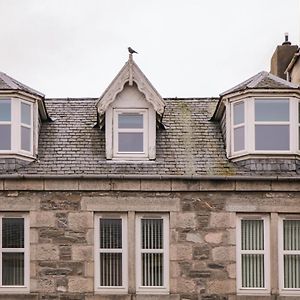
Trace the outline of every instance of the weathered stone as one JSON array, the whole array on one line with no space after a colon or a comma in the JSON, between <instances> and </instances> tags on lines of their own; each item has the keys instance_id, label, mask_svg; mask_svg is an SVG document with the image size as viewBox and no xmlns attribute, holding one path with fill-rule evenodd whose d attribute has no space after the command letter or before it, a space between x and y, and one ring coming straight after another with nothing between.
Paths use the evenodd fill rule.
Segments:
<instances>
[{"instance_id":1,"label":"weathered stone","mask_svg":"<svg viewBox=\"0 0 300 300\"><path fill-rule=\"evenodd\" d=\"M55 227L56 223L56 218L54 213L49 211L31 211L30 214L30 226L33 227Z\"/></svg>"},{"instance_id":2,"label":"weathered stone","mask_svg":"<svg viewBox=\"0 0 300 300\"><path fill-rule=\"evenodd\" d=\"M207 242L211 244L220 244L222 242L222 238L223 234L222 232L211 232L207 234L206 234L204 238L206 242Z\"/></svg>"},{"instance_id":3,"label":"weathered stone","mask_svg":"<svg viewBox=\"0 0 300 300\"><path fill-rule=\"evenodd\" d=\"M186 241L197 243L203 243L203 239L200 233L187 233L186 236Z\"/></svg>"},{"instance_id":4,"label":"weathered stone","mask_svg":"<svg viewBox=\"0 0 300 300\"><path fill-rule=\"evenodd\" d=\"M4 182L4 189L7 190L16 190L20 191L25 190L33 191L38 190L43 190L44 186L43 185L43 180L39 179L26 179L22 178L24 179L6 179Z\"/></svg>"},{"instance_id":5,"label":"weathered stone","mask_svg":"<svg viewBox=\"0 0 300 300\"><path fill-rule=\"evenodd\" d=\"M227 280L212 280L207 282L207 293L216 294L230 294L235 292L236 288L235 280L229 279Z\"/></svg>"},{"instance_id":6,"label":"weathered stone","mask_svg":"<svg viewBox=\"0 0 300 300\"><path fill-rule=\"evenodd\" d=\"M50 244L39 244L37 245L36 246L36 250L35 259L38 260L43 260L47 261L58 260L59 258L59 254L58 247L54 245Z\"/></svg>"},{"instance_id":7,"label":"weathered stone","mask_svg":"<svg viewBox=\"0 0 300 300\"><path fill-rule=\"evenodd\" d=\"M68 227L72 230L76 231L80 231L85 230L89 228L93 228L93 213L91 212L70 212L68 216Z\"/></svg>"},{"instance_id":8,"label":"weathered stone","mask_svg":"<svg viewBox=\"0 0 300 300\"><path fill-rule=\"evenodd\" d=\"M84 293L92 292L93 290L93 280L92 278L74 277L69 277L68 284L68 288L69 292L79 293L86 292Z\"/></svg>"},{"instance_id":9,"label":"weathered stone","mask_svg":"<svg viewBox=\"0 0 300 300\"><path fill-rule=\"evenodd\" d=\"M44 189L47 190L54 191L58 190L65 191L75 191L79 189L79 185L78 180L74 179L45 179L44 182Z\"/></svg>"},{"instance_id":10,"label":"weathered stone","mask_svg":"<svg viewBox=\"0 0 300 300\"><path fill-rule=\"evenodd\" d=\"M234 278L232 279L236 278L236 264L229 264L231 265L227 265L226 268L226 269L228 273L229 278Z\"/></svg>"},{"instance_id":11,"label":"weathered stone","mask_svg":"<svg viewBox=\"0 0 300 300\"><path fill-rule=\"evenodd\" d=\"M171 245L170 250L170 259L173 260L188 260L192 259L192 257L193 249L191 245L183 244L178 244L176 245Z\"/></svg>"},{"instance_id":12,"label":"weathered stone","mask_svg":"<svg viewBox=\"0 0 300 300\"><path fill-rule=\"evenodd\" d=\"M220 212L212 212L210 215L210 219L209 226L212 228L234 228L236 220L235 215L234 213Z\"/></svg>"},{"instance_id":13,"label":"weathered stone","mask_svg":"<svg viewBox=\"0 0 300 300\"><path fill-rule=\"evenodd\" d=\"M171 189L171 181L169 180L152 180L142 179L141 182L141 190L144 191L170 191Z\"/></svg>"},{"instance_id":14,"label":"weathered stone","mask_svg":"<svg viewBox=\"0 0 300 300\"><path fill-rule=\"evenodd\" d=\"M41 200L41 209L44 210L51 210L55 211L57 210L74 211L78 211L80 208L81 195L74 193L64 193L66 194L56 192L54 193L50 193L44 194Z\"/></svg>"},{"instance_id":15,"label":"weathered stone","mask_svg":"<svg viewBox=\"0 0 300 300\"><path fill-rule=\"evenodd\" d=\"M88 191L97 191L110 190L111 188L111 183L109 179L82 179L80 180L79 181L79 190Z\"/></svg>"},{"instance_id":16,"label":"weathered stone","mask_svg":"<svg viewBox=\"0 0 300 300\"><path fill-rule=\"evenodd\" d=\"M71 260L72 254L72 247L70 246L59 246L59 256L60 260Z\"/></svg>"},{"instance_id":17,"label":"weathered stone","mask_svg":"<svg viewBox=\"0 0 300 300\"><path fill-rule=\"evenodd\" d=\"M209 257L209 255L210 251L208 247L204 245L205 246L201 246L197 247L199 246L193 248L193 259L199 260L208 259Z\"/></svg>"},{"instance_id":18,"label":"weathered stone","mask_svg":"<svg viewBox=\"0 0 300 300\"><path fill-rule=\"evenodd\" d=\"M183 229L184 228L195 228L197 224L197 221L195 217L195 213L192 213L186 212L184 213L178 213L173 215L170 221L171 225L170 224L171 228L173 228L178 227Z\"/></svg>"},{"instance_id":19,"label":"weathered stone","mask_svg":"<svg viewBox=\"0 0 300 300\"><path fill-rule=\"evenodd\" d=\"M217 247L212 249L212 257L214 261L235 261L235 247L231 246L225 247L221 246L223 247Z\"/></svg>"},{"instance_id":20,"label":"weathered stone","mask_svg":"<svg viewBox=\"0 0 300 300\"><path fill-rule=\"evenodd\" d=\"M91 246L80 246L74 245L72 248L72 259L76 261L93 261L93 247Z\"/></svg>"}]
</instances>

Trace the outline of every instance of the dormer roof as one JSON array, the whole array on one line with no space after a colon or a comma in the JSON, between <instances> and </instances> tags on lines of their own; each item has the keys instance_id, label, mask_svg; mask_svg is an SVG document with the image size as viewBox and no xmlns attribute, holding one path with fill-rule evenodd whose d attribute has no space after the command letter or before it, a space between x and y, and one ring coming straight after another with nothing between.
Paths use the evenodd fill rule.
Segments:
<instances>
[{"instance_id":1,"label":"dormer roof","mask_svg":"<svg viewBox=\"0 0 300 300\"><path fill-rule=\"evenodd\" d=\"M0 92L8 93L15 92L24 92L28 95L38 100L38 104L39 110L42 120L46 120L50 119L48 115L44 101L45 95L42 93L26 85L7 75L6 73L0 72Z\"/></svg>"},{"instance_id":2,"label":"dormer roof","mask_svg":"<svg viewBox=\"0 0 300 300\"><path fill-rule=\"evenodd\" d=\"M247 89L298 89L300 88L299 84L295 84L287 81L268 72L264 71L263 71L250 78L230 89L220 94L221 97L236 92L243 91Z\"/></svg>"},{"instance_id":3,"label":"dormer roof","mask_svg":"<svg viewBox=\"0 0 300 300\"><path fill-rule=\"evenodd\" d=\"M223 99L232 96L236 93L239 93L249 91L258 91L265 90L263 91L270 90L292 90L300 92L300 85L288 81L281 78L270 73L265 71L262 71L257 74L239 84L228 90L220 94L220 98L212 119L213 120L221 118L222 112L224 110Z\"/></svg>"},{"instance_id":4,"label":"dormer roof","mask_svg":"<svg viewBox=\"0 0 300 300\"><path fill-rule=\"evenodd\" d=\"M2 72L0 72L0 90L17 90L27 92L31 94L36 95L40 97L44 98L45 95L40 92L36 91L38 90L33 89L22 83L13 78Z\"/></svg>"},{"instance_id":5,"label":"dormer roof","mask_svg":"<svg viewBox=\"0 0 300 300\"><path fill-rule=\"evenodd\" d=\"M138 66L133 59L132 54L129 54L129 59L111 83L98 100L96 105L98 110L99 115L103 115L106 111L109 105L115 100L117 95L123 90L126 83L127 83L131 86L135 83L139 91L144 94L147 101L152 104L154 109L158 115L162 117L165 109L165 103L163 99L144 74Z\"/></svg>"}]
</instances>

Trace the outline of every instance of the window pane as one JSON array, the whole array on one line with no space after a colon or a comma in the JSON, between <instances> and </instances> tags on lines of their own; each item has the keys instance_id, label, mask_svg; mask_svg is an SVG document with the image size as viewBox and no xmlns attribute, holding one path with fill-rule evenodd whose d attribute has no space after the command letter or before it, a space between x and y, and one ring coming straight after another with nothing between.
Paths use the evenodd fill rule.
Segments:
<instances>
[{"instance_id":1,"label":"window pane","mask_svg":"<svg viewBox=\"0 0 300 300\"><path fill-rule=\"evenodd\" d=\"M300 255L284 255L284 288L300 288Z\"/></svg>"},{"instance_id":2,"label":"window pane","mask_svg":"<svg viewBox=\"0 0 300 300\"><path fill-rule=\"evenodd\" d=\"M122 253L100 253L100 286L122 286Z\"/></svg>"},{"instance_id":3,"label":"window pane","mask_svg":"<svg viewBox=\"0 0 300 300\"><path fill-rule=\"evenodd\" d=\"M300 250L300 220L283 220L283 225L284 245L284 250Z\"/></svg>"},{"instance_id":4,"label":"window pane","mask_svg":"<svg viewBox=\"0 0 300 300\"><path fill-rule=\"evenodd\" d=\"M28 104L22 102L21 105L21 123L29 125L31 125L31 106Z\"/></svg>"},{"instance_id":5,"label":"window pane","mask_svg":"<svg viewBox=\"0 0 300 300\"><path fill-rule=\"evenodd\" d=\"M120 219L105 219L101 218L100 221L100 248L103 249L118 249L122 248L122 220Z\"/></svg>"},{"instance_id":6,"label":"window pane","mask_svg":"<svg viewBox=\"0 0 300 300\"><path fill-rule=\"evenodd\" d=\"M9 100L0 100L0 121L11 121L11 101Z\"/></svg>"},{"instance_id":7,"label":"window pane","mask_svg":"<svg viewBox=\"0 0 300 300\"><path fill-rule=\"evenodd\" d=\"M11 125L0 125L0 150L10 150L11 148Z\"/></svg>"},{"instance_id":8,"label":"window pane","mask_svg":"<svg viewBox=\"0 0 300 300\"><path fill-rule=\"evenodd\" d=\"M118 148L118 152L143 152L143 133L119 133L118 136L118 141L119 143Z\"/></svg>"},{"instance_id":9,"label":"window pane","mask_svg":"<svg viewBox=\"0 0 300 300\"><path fill-rule=\"evenodd\" d=\"M141 220L142 238L142 249L163 249L163 220L161 219L143 219Z\"/></svg>"},{"instance_id":10,"label":"window pane","mask_svg":"<svg viewBox=\"0 0 300 300\"><path fill-rule=\"evenodd\" d=\"M2 253L2 285L9 286L24 285L24 253Z\"/></svg>"},{"instance_id":11,"label":"window pane","mask_svg":"<svg viewBox=\"0 0 300 300\"><path fill-rule=\"evenodd\" d=\"M279 99L275 100L255 100L255 121L289 121L289 100L282 99Z\"/></svg>"},{"instance_id":12,"label":"window pane","mask_svg":"<svg viewBox=\"0 0 300 300\"><path fill-rule=\"evenodd\" d=\"M5 248L23 248L24 246L24 219L22 218L3 218L2 221L2 247Z\"/></svg>"},{"instance_id":13,"label":"window pane","mask_svg":"<svg viewBox=\"0 0 300 300\"><path fill-rule=\"evenodd\" d=\"M246 149L245 148L245 139L244 130L244 126L233 129L235 130L234 131L234 152L242 150Z\"/></svg>"},{"instance_id":14,"label":"window pane","mask_svg":"<svg viewBox=\"0 0 300 300\"><path fill-rule=\"evenodd\" d=\"M258 150L289 150L289 145L290 141L289 136L289 125L256 125L255 128L255 149Z\"/></svg>"},{"instance_id":15,"label":"window pane","mask_svg":"<svg viewBox=\"0 0 300 300\"><path fill-rule=\"evenodd\" d=\"M265 286L264 273L264 255L262 254L242 254L242 287L245 288L262 288Z\"/></svg>"},{"instance_id":16,"label":"window pane","mask_svg":"<svg viewBox=\"0 0 300 300\"><path fill-rule=\"evenodd\" d=\"M145 286L163 286L163 254L161 253L143 253L142 256L142 285Z\"/></svg>"},{"instance_id":17,"label":"window pane","mask_svg":"<svg viewBox=\"0 0 300 300\"><path fill-rule=\"evenodd\" d=\"M128 113L124 114L119 114L118 117L118 128L143 128L143 116L142 114L132 113Z\"/></svg>"},{"instance_id":18,"label":"window pane","mask_svg":"<svg viewBox=\"0 0 300 300\"><path fill-rule=\"evenodd\" d=\"M235 125L239 124L244 123L244 102L240 102L236 104L235 103L233 107L234 119L234 125Z\"/></svg>"},{"instance_id":19,"label":"window pane","mask_svg":"<svg viewBox=\"0 0 300 300\"><path fill-rule=\"evenodd\" d=\"M243 250L264 250L264 225L263 220L241 220L241 239L242 243L241 248Z\"/></svg>"},{"instance_id":20,"label":"window pane","mask_svg":"<svg viewBox=\"0 0 300 300\"><path fill-rule=\"evenodd\" d=\"M21 149L27 151L31 152L31 129L26 127L21 126Z\"/></svg>"}]
</instances>

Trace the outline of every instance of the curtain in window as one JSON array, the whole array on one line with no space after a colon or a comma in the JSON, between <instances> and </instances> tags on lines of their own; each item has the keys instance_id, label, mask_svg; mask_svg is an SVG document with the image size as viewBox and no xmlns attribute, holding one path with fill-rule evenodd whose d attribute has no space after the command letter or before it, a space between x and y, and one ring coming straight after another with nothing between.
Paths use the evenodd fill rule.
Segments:
<instances>
[{"instance_id":1,"label":"curtain in window","mask_svg":"<svg viewBox=\"0 0 300 300\"><path fill-rule=\"evenodd\" d=\"M163 286L163 219L141 219L142 251L142 286Z\"/></svg>"},{"instance_id":2,"label":"curtain in window","mask_svg":"<svg viewBox=\"0 0 300 300\"><path fill-rule=\"evenodd\" d=\"M262 253L264 249L264 225L263 220L241 220L241 248L242 252L241 256L242 278L242 288L262 288L265 286L264 269L265 268L264 261L264 254Z\"/></svg>"},{"instance_id":3,"label":"curtain in window","mask_svg":"<svg viewBox=\"0 0 300 300\"><path fill-rule=\"evenodd\" d=\"M284 266L284 288L300 288L300 220L283 220L283 234ZM289 254L285 253L289 250Z\"/></svg>"},{"instance_id":4,"label":"curtain in window","mask_svg":"<svg viewBox=\"0 0 300 300\"><path fill-rule=\"evenodd\" d=\"M3 218L2 221L2 285L7 286L20 286L24 285L24 218Z\"/></svg>"},{"instance_id":5,"label":"curtain in window","mask_svg":"<svg viewBox=\"0 0 300 300\"><path fill-rule=\"evenodd\" d=\"M100 286L122 286L122 219L105 219L101 218L100 221Z\"/></svg>"}]
</instances>

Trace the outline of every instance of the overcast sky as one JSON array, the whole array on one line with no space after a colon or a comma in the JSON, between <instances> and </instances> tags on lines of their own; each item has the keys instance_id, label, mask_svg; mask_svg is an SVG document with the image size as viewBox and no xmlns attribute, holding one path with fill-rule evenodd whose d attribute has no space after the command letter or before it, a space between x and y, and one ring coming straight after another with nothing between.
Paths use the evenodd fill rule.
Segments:
<instances>
[{"instance_id":1,"label":"overcast sky","mask_svg":"<svg viewBox=\"0 0 300 300\"><path fill-rule=\"evenodd\" d=\"M284 41L284 32L289 32L290 41L294 44L300 44L300 0L0 0L0 70L50 97L99 97L117 73L128 59L127 47L130 46L140 53L133 58L163 97L210 97L215 96L253 75L263 70L269 71L271 56L276 46Z\"/></svg>"}]
</instances>

